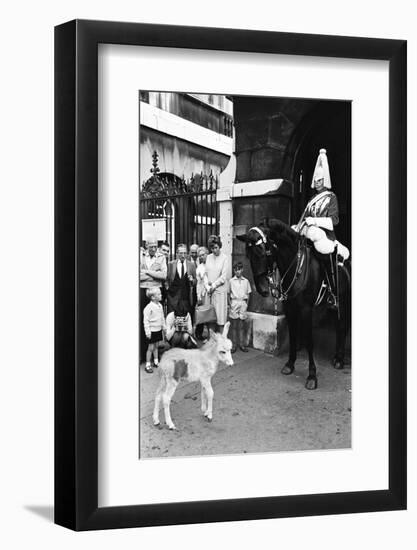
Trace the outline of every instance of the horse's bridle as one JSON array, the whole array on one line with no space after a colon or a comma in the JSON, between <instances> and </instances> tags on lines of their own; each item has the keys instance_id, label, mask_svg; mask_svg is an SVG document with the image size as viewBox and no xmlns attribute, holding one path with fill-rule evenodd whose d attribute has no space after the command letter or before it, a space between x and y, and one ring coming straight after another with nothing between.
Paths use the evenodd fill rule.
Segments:
<instances>
[{"instance_id":1,"label":"horse's bridle","mask_svg":"<svg viewBox=\"0 0 417 550\"><path fill-rule=\"evenodd\" d=\"M256 242L251 244L251 246L257 246L264 245L267 262L267 271L266 275L270 291L275 303L275 310L278 310L277 302L287 300L289 293L295 284L300 273L303 260L303 256L301 253L301 245L299 244L297 253L284 275L279 279L278 269L273 260L272 249L277 247L276 243L271 243L263 231L259 227L255 226L248 231L254 231L258 233L260 237ZM297 262L293 279L285 290L283 288L283 283L287 274L288 274L295 261Z\"/></svg>"},{"instance_id":2,"label":"horse's bridle","mask_svg":"<svg viewBox=\"0 0 417 550\"><path fill-rule=\"evenodd\" d=\"M257 246L261 244L263 244L266 246L268 242L267 238L265 234L259 227L255 226L249 229L249 231L254 231L258 233L260 237L255 243L251 243L254 245L252 246Z\"/></svg>"},{"instance_id":3,"label":"horse's bridle","mask_svg":"<svg viewBox=\"0 0 417 550\"><path fill-rule=\"evenodd\" d=\"M258 233L260 237L255 243L252 243L248 246L257 246L264 245L265 251L268 261L268 272L272 270L273 266L273 262L271 262L272 256L272 249L277 247L275 243L271 243L263 231L259 227L255 226L251 228L250 227L249 231L254 231Z\"/></svg>"},{"instance_id":4,"label":"horse's bridle","mask_svg":"<svg viewBox=\"0 0 417 550\"><path fill-rule=\"evenodd\" d=\"M268 281L268 284L272 297L277 300L282 300L282 291L280 283L278 276L277 269L274 265L272 254L272 248L275 247L276 249L276 244L271 244L264 232L257 226L253 227L248 230L250 231L254 231L259 234L259 238L256 242L251 244L251 246L257 246L264 245L267 262L267 272L266 276Z\"/></svg>"}]
</instances>

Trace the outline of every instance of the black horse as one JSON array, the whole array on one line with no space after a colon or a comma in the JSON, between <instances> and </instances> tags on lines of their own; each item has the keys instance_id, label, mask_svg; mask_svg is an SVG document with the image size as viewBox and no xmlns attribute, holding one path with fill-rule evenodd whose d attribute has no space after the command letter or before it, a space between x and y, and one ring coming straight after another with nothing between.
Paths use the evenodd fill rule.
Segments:
<instances>
[{"instance_id":1,"label":"black horse","mask_svg":"<svg viewBox=\"0 0 417 550\"><path fill-rule=\"evenodd\" d=\"M244 235L237 236L238 239L246 243L246 252L250 262L257 291L266 298L271 292L276 299L282 299L289 330L289 359L280 372L287 375L293 373L296 359L299 328L303 329L305 343L309 357L309 373L305 385L307 389L317 389L316 367L313 354L313 333L312 329L313 307L319 303L324 277L323 260L307 240L280 220L269 220L258 226L252 228ZM335 311L336 325L336 352L332 362L335 368L340 369L344 367L345 343L350 313L350 275L346 266L338 264L339 306L337 313ZM276 275L276 269L279 273L280 281Z\"/></svg>"}]
</instances>

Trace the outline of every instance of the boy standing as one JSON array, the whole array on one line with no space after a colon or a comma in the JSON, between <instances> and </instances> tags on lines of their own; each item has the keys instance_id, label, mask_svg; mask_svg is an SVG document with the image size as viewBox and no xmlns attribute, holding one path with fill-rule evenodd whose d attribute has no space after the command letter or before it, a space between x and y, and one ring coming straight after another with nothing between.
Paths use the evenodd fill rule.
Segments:
<instances>
[{"instance_id":1,"label":"boy standing","mask_svg":"<svg viewBox=\"0 0 417 550\"><path fill-rule=\"evenodd\" d=\"M153 369L151 365L151 361L153 357L154 368L159 366L159 354L158 347L163 341L163 333L165 332L166 328L163 309L160 303L161 299L161 289L158 287L154 287L147 290L147 296L150 301L143 310L143 324L148 346L146 353L146 361L145 372L152 373Z\"/></svg>"},{"instance_id":2,"label":"boy standing","mask_svg":"<svg viewBox=\"0 0 417 550\"><path fill-rule=\"evenodd\" d=\"M247 352L246 342L247 338L245 327L245 321L247 317L247 310L249 298L251 291L251 287L249 282L246 278L242 276L243 270L243 264L239 262L234 264L233 268L234 274L230 281L229 290L230 309L229 316L231 324L231 338L233 345L231 352L235 353L238 345L243 352Z\"/></svg>"}]
</instances>

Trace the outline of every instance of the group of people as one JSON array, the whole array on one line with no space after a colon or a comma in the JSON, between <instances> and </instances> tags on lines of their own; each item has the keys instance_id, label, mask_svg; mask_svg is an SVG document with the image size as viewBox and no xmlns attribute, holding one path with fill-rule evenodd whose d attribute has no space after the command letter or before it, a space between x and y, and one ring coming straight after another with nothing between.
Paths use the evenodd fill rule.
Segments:
<instances>
[{"instance_id":1,"label":"group of people","mask_svg":"<svg viewBox=\"0 0 417 550\"><path fill-rule=\"evenodd\" d=\"M208 238L207 247L192 243L189 250L186 244L178 244L176 250L176 258L169 262L170 248L166 241L159 246L156 240L149 239L141 250L140 265L140 287L141 333L140 344L141 362L146 361L145 372L152 373L159 361L159 348L165 340L171 347L197 348L198 341L204 342L205 328L220 332L229 317L231 324L230 336L233 343L232 353L239 347L242 351L247 352L247 338L245 320L251 289L250 283L243 275L243 267L241 263L237 263L233 266L234 276L228 281L227 272L227 257L222 251L222 243L219 236L213 235Z\"/></svg>"},{"instance_id":2,"label":"group of people","mask_svg":"<svg viewBox=\"0 0 417 550\"><path fill-rule=\"evenodd\" d=\"M145 372L153 372L152 365L158 366L158 348L164 339L173 347L192 347L197 345L196 340L203 341L204 325L209 329L221 331L228 317L231 323L232 352L236 351L237 346L246 351L245 319L251 288L249 281L243 275L243 267L240 262L233 266L234 276L227 281L227 256L221 251L222 243L219 236L214 235L208 238L207 247L192 243L189 252L186 244L178 244L176 251L176 259L169 262L170 246L164 241L159 248L156 240L147 240L146 247L141 250L140 271L141 348L141 360L146 362ZM307 204L297 225L292 228L313 242L323 268L328 294L328 302L331 307L338 308L338 258L349 259L349 250L336 240L334 228L339 222L338 204L336 196L331 190L331 182L326 150L320 149L311 184L315 192ZM210 314L204 318L203 311Z\"/></svg>"}]
</instances>

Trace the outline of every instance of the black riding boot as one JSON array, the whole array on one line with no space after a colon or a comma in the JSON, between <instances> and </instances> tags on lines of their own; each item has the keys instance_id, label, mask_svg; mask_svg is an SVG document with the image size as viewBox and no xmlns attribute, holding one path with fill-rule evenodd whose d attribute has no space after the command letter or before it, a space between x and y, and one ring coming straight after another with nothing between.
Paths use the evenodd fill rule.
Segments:
<instances>
[{"instance_id":1,"label":"black riding boot","mask_svg":"<svg viewBox=\"0 0 417 550\"><path fill-rule=\"evenodd\" d=\"M336 246L333 253L327 255L325 265L326 275L328 286L327 304L333 309L338 309L339 305L339 291L337 265L337 248Z\"/></svg>"},{"instance_id":2,"label":"black riding boot","mask_svg":"<svg viewBox=\"0 0 417 550\"><path fill-rule=\"evenodd\" d=\"M327 284L328 284L328 293L327 302L329 306L333 309L338 309L338 277L337 254L337 248L336 246L334 252L326 255L323 261Z\"/></svg>"}]
</instances>

